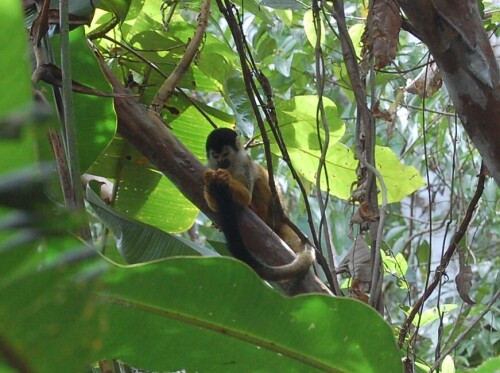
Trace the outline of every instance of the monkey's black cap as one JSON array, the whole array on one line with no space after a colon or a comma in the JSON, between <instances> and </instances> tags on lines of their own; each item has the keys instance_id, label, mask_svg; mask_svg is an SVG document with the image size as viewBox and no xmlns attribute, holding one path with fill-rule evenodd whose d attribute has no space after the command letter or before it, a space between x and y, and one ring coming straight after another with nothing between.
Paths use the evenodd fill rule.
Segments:
<instances>
[{"instance_id":1,"label":"monkey's black cap","mask_svg":"<svg viewBox=\"0 0 500 373\"><path fill-rule=\"evenodd\" d=\"M213 150L218 153L221 153L224 146L230 146L234 148L236 147L236 140L238 136L234 130L227 128L219 128L212 131L208 136L206 142L206 152L208 156L209 150Z\"/></svg>"}]
</instances>

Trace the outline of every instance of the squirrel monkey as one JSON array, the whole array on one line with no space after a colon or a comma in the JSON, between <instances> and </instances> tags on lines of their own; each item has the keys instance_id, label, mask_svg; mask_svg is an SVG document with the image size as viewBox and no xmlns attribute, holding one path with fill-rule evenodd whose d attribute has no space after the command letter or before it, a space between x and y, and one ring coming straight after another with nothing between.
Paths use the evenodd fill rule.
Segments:
<instances>
[{"instance_id":1,"label":"squirrel monkey","mask_svg":"<svg viewBox=\"0 0 500 373\"><path fill-rule=\"evenodd\" d=\"M270 281L279 281L302 276L309 270L315 258L314 248L302 241L286 222L281 214L281 206L274 201L269 184L268 173L266 169L251 159L245 150L236 132L227 128L219 128L210 133L206 141L206 150L209 169L204 172L204 196L208 206L220 215L220 227L226 238L229 249L234 256L248 264L263 278ZM295 252L296 257L291 263L281 266L271 266L258 261L243 243L238 230L235 209L239 206L248 206Z\"/></svg>"}]
</instances>

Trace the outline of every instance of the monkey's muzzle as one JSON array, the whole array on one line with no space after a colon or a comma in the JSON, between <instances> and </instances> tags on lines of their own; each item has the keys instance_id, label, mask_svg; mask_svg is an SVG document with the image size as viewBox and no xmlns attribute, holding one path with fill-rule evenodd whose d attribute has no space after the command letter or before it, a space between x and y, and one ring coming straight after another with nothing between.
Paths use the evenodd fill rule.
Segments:
<instances>
[{"instance_id":1,"label":"monkey's muzzle","mask_svg":"<svg viewBox=\"0 0 500 373\"><path fill-rule=\"evenodd\" d=\"M228 159L222 159L218 161L217 160L217 164L218 168L227 169L230 167L230 160Z\"/></svg>"}]
</instances>

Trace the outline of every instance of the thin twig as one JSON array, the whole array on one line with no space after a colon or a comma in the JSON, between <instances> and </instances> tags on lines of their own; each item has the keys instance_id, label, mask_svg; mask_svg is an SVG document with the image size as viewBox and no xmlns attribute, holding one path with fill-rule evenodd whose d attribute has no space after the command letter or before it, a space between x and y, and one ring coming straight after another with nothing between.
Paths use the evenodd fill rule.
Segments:
<instances>
[{"instance_id":1,"label":"thin twig","mask_svg":"<svg viewBox=\"0 0 500 373\"><path fill-rule=\"evenodd\" d=\"M239 57L248 98L253 109L262 138L269 177L269 183L274 199L275 207L278 211L285 224L289 226L297 235L304 244L312 246L308 238L286 215L279 199L274 179L272 157L270 147L270 143L266 128L259 109L259 106L265 109L267 105L262 98L252 77L252 72L248 65L256 66L246 45L241 25L236 18L234 12L238 13L236 9L229 1L224 0L225 4L220 0L216 1L227 22L232 33L235 44ZM291 163L286 146L279 130L277 119L273 117L273 113L268 110L263 110L277 144L280 149L283 159L287 164L292 174L293 178L297 181L302 194L304 198L310 227L315 246L319 248L319 242L314 228L310 206L307 202L307 193L304 188L296 171ZM333 277L328 269L323 266L326 277L332 289L335 289ZM320 264L323 257L321 252L316 250ZM254 68L256 75L261 73ZM322 264L326 265L326 261Z\"/></svg>"},{"instance_id":2,"label":"thin twig","mask_svg":"<svg viewBox=\"0 0 500 373\"><path fill-rule=\"evenodd\" d=\"M232 3L226 0L217 0L217 4L220 10L227 22L233 38L240 61L245 88L245 90L255 116L263 141L270 186L273 196L278 196L276 185L274 181L273 166L269 140L265 129L265 125L260 114L259 106L256 101L256 97L261 98L257 93L256 95L257 90L253 81L251 71L247 63L247 56L245 50L244 35L233 12L234 9Z\"/></svg>"},{"instance_id":3,"label":"thin twig","mask_svg":"<svg viewBox=\"0 0 500 373\"><path fill-rule=\"evenodd\" d=\"M372 281L370 297L370 303L374 308L379 302L379 298L381 294L383 275L379 273L379 268L381 268L381 258L380 249L382 240L383 228L385 220L387 203L387 188L381 173L372 165L366 162L364 165L369 171L373 173L378 180L380 184L382 196L382 203L380 207L379 220L377 230L377 238L374 249L375 251L372 276Z\"/></svg>"},{"instance_id":4,"label":"thin twig","mask_svg":"<svg viewBox=\"0 0 500 373\"><path fill-rule=\"evenodd\" d=\"M348 31L345 18L344 5L343 0L333 1L333 7L328 4L324 3L326 9L328 9L336 21L339 32L341 46L344 62L345 62L352 89L356 102L357 111L356 126L356 156L362 166L368 164L375 165L375 125L373 113L369 108L367 102L367 98L366 85L360 71L356 58L356 52ZM375 180L376 176L372 173L368 173L366 178L365 199L375 214L378 213L377 192L376 184ZM376 222L371 224L372 240L375 244L383 238L377 237L375 229ZM374 305L379 312L383 312L383 306L381 301ZM378 284L378 277L381 276L379 269L374 267L375 279ZM374 249L372 255L374 255L371 262L377 261L376 255L381 255ZM370 297L370 299L376 299L381 300L381 297ZM363 181L363 176L359 179ZM366 171L362 168L362 172Z\"/></svg>"},{"instance_id":5,"label":"thin twig","mask_svg":"<svg viewBox=\"0 0 500 373\"><path fill-rule=\"evenodd\" d=\"M330 229L326 215L329 192L329 181L326 163L326 155L329 147L330 139L330 132L323 102L324 84L324 62L321 44L322 32L322 25L320 15L320 10L317 2L313 2L313 13L316 36L315 54L316 84L318 99L317 116L317 135L321 153L316 174L316 193L321 215L319 226L319 233L318 242L323 231L325 241L326 251L329 257L329 264L324 256L321 245L318 246L319 256L322 259L319 262L329 281L335 294L340 295L341 293L340 286L336 276L332 276L331 269L335 268L331 238L330 233ZM323 196L321 188L321 178L324 173L327 186L326 191L326 201L323 200ZM324 132L324 143L321 137L320 124Z\"/></svg>"},{"instance_id":6,"label":"thin twig","mask_svg":"<svg viewBox=\"0 0 500 373\"><path fill-rule=\"evenodd\" d=\"M416 316L420 311L422 305L429 297L440 282L441 278L445 273L445 271L458 245L465 234L473 216L473 214L482 195L484 189L484 185L486 177L484 171L484 164L482 164L478 179L476 190L469 204L463 219L457 231L452 238L448 247L441 260L439 265L436 269L435 276L431 284L426 289L422 296L417 300L412 308L410 313L402 326L399 335L398 344L401 349L409 330L412 322Z\"/></svg>"},{"instance_id":7,"label":"thin twig","mask_svg":"<svg viewBox=\"0 0 500 373\"><path fill-rule=\"evenodd\" d=\"M162 85L156 94L152 102L152 106L157 113L160 115L164 104L172 94L178 84L184 76L195 57L198 53L198 50L203 40L208 23L208 18L210 14L210 0L203 0L198 18L198 24L193 37L187 46L184 54L174 70Z\"/></svg>"},{"instance_id":8,"label":"thin twig","mask_svg":"<svg viewBox=\"0 0 500 373\"><path fill-rule=\"evenodd\" d=\"M30 373L34 372L22 356L16 351L12 345L1 336L0 337L0 354L5 362L12 368L14 368L17 372L22 373Z\"/></svg>"},{"instance_id":9,"label":"thin twig","mask_svg":"<svg viewBox=\"0 0 500 373\"><path fill-rule=\"evenodd\" d=\"M486 308L477 316L472 321L468 327L458 336L453 344L444 352L441 355L435 362L433 366L431 367L430 372L431 372L437 368L439 364L443 361L445 357L451 353L463 340L476 324L483 318L485 314L489 312L500 296L500 290L498 290L492 297L486 306Z\"/></svg>"},{"instance_id":10,"label":"thin twig","mask_svg":"<svg viewBox=\"0 0 500 373\"><path fill-rule=\"evenodd\" d=\"M429 159L428 148L427 143L426 116L422 115L422 133L426 171L426 177L427 185L426 189L428 197L429 206L432 206L432 197L430 175L430 168L428 163ZM430 280L431 270L430 272L431 267L433 244L433 227L432 224L429 227L429 254L427 262L427 270L424 288L424 293L426 293L428 289ZM410 344L416 345L420 326L420 318L419 318L413 338ZM433 208L428 208L428 219L431 223L433 218ZM422 313L424 308L425 300L420 303L416 312ZM422 112L425 113L426 107L426 95L423 96L422 103ZM424 87L427 87L427 72L424 78ZM440 283L440 279L436 282L435 287ZM430 55L427 56L428 60L430 59Z\"/></svg>"},{"instance_id":11,"label":"thin twig","mask_svg":"<svg viewBox=\"0 0 500 373\"><path fill-rule=\"evenodd\" d=\"M449 228L452 222L452 209L454 204L455 196L455 189L454 187L456 180L455 174L457 165L456 166L457 150L457 132L458 124L455 119L455 133L453 138L452 166L451 179L450 192L451 190L449 210L448 212L449 218L446 224L445 233L443 239L441 251L441 257L443 256L445 248L445 243L447 239L449 232ZM440 285L438 289L436 309L437 309L439 319L438 332L438 336L435 349L435 357L437 361L441 356L441 349L443 337L444 319L444 313L441 309L441 297L442 285ZM423 87L428 87L425 83ZM459 250L459 260L461 253ZM427 80L427 76L426 74L425 80ZM462 263L459 264L462 266Z\"/></svg>"},{"instance_id":12,"label":"thin twig","mask_svg":"<svg viewBox=\"0 0 500 373\"><path fill-rule=\"evenodd\" d=\"M153 62L149 60L137 51L126 44L119 41L106 35L101 37L114 43L132 54L146 64L149 68L153 70L161 76L166 79L168 78L168 75L164 72ZM214 122L210 117L200 106L196 101L184 92L181 88L177 87L176 89L178 93L182 95L186 100L190 102L199 113L211 124L213 128L217 128ZM89 43L92 49L96 50L95 45L90 41Z\"/></svg>"}]
</instances>

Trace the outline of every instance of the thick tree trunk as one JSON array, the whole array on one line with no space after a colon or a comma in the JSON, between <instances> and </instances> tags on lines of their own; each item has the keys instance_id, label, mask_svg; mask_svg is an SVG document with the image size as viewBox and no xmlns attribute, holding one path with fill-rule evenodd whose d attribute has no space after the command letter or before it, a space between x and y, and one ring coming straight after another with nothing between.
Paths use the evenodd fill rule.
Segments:
<instances>
[{"instance_id":1,"label":"thick tree trunk","mask_svg":"<svg viewBox=\"0 0 500 373\"><path fill-rule=\"evenodd\" d=\"M428 47L439 68L448 91L463 124L469 136L478 150L491 174L500 186L500 78L499 69L485 31L475 0L397 0L417 35Z\"/></svg>"}]
</instances>

